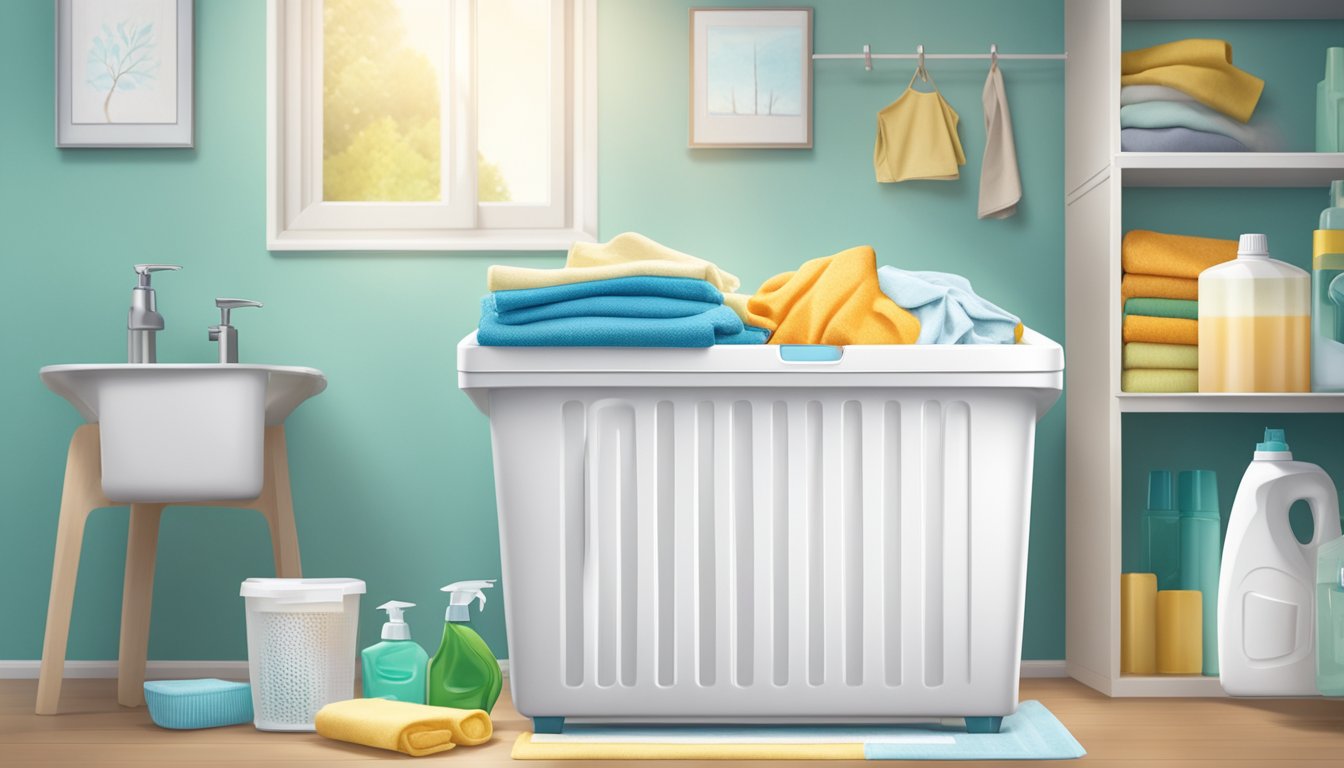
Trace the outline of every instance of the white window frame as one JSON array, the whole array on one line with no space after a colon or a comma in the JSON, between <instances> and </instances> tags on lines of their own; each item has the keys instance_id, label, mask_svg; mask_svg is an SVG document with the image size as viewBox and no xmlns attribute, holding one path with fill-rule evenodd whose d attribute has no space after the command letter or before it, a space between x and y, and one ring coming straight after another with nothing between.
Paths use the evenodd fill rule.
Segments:
<instances>
[{"instance_id":1,"label":"white window frame","mask_svg":"<svg viewBox=\"0 0 1344 768\"><path fill-rule=\"evenodd\" d=\"M322 200L322 0L269 0L267 38L267 249L275 251L345 250L374 251L442 250L447 251L517 250L564 250L576 241L596 241L596 0L553 0L553 18L565 21L553 26L552 90L559 95L551 132L552 186L548 205L476 202L476 118L475 109L474 0L449 0L453 45L446 64L445 111L453 122L443 141L444 188L457 193L444 202L327 202Z\"/></svg>"}]
</instances>

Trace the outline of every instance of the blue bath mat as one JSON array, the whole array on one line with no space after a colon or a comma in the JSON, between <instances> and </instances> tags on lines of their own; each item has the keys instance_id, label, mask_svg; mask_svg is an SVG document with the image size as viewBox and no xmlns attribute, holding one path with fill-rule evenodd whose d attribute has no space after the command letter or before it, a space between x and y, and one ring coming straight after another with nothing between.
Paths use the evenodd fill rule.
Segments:
<instances>
[{"instance_id":1,"label":"blue bath mat","mask_svg":"<svg viewBox=\"0 0 1344 768\"><path fill-rule=\"evenodd\" d=\"M763 760L813 759L928 760L1030 760L1079 758L1086 752L1046 707L1035 701L1021 702L1015 714L1005 717L999 734L969 734L959 726L920 725L898 726L637 726L567 725L563 734L521 734L514 746L512 757L522 760L758 759Z\"/></svg>"}]
</instances>

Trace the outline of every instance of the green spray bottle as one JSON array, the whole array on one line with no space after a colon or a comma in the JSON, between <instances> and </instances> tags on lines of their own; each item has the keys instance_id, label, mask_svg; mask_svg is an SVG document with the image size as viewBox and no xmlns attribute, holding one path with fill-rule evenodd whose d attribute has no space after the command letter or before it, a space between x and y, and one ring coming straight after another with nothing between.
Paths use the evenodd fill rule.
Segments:
<instances>
[{"instance_id":1,"label":"green spray bottle","mask_svg":"<svg viewBox=\"0 0 1344 768\"><path fill-rule=\"evenodd\" d=\"M429 666L428 701L430 705L491 711L502 690L502 674L498 661L482 638L465 623L469 621L469 606L473 599L479 600L478 609L483 610L486 600L483 590L494 586L494 580L458 581L440 590L451 594L442 641Z\"/></svg>"}]
</instances>

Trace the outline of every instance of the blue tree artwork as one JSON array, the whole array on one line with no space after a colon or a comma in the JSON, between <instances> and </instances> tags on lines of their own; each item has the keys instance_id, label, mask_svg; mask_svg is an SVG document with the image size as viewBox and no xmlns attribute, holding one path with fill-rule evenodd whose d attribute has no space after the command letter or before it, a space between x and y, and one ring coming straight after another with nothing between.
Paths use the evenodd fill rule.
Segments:
<instances>
[{"instance_id":1,"label":"blue tree artwork","mask_svg":"<svg viewBox=\"0 0 1344 768\"><path fill-rule=\"evenodd\" d=\"M107 122L114 122L110 111L113 97L117 92L153 88L160 61L155 52L155 32L153 22L142 24L126 20L109 27L105 22L91 43L87 63L88 73L87 82L90 87L106 94L103 103L103 113Z\"/></svg>"}]
</instances>

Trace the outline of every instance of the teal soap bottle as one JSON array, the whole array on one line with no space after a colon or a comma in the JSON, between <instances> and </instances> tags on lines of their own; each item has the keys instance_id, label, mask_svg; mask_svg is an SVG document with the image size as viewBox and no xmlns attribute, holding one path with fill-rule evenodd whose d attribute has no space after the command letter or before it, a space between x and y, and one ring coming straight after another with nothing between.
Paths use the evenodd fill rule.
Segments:
<instances>
[{"instance_id":1,"label":"teal soap bottle","mask_svg":"<svg viewBox=\"0 0 1344 768\"><path fill-rule=\"evenodd\" d=\"M1344 536L1322 544L1317 554L1316 602L1317 606L1317 665L1316 684L1319 692L1326 696L1344 697Z\"/></svg>"},{"instance_id":2,"label":"teal soap bottle","mask_svg":"<svg viewBox=\"0 0 1344 768\"><path fill-rule=\"evenodd\" d=\"M1139 571L1156 575L1159 590L1179 589L1180 567L1179 514L1174 501L1172 474L1167 470L1154 470L1149 472L1147 503L1142 522L1142 559Z\"/></svg>"},{"instance_id":3,"label":"teal soap bottle","mask_svg":"<svg viewBox=\"0 0 1344 768\"><path fill-rule=\"evenodd\" d=\"M1325 78L1317 84L1316 136L1316 152L1344 152L1344 47L1329 47L1326 53Z\"/></svg>"},{"instance_id":4,"label":"teal soap bottle","mask_svg":"<svg viewBox=\"0 0 1344 768\"><path fill-rule=\"evenodd\" d=\"M1314 392L1344 392L1344 276L1344 218L1344 180L1332 181L1330 192L1330 204L1320 215L1319 226L1313 236L1312 292L1311 386Z\"/></svg>"},{"instance_id":5,"label":"teal soap bottle","mask_svg":"<svg viewBox=\"0 0 1344 768\"><path fill-rule=\"evenodd\" d=\"M421 704L426 703L428 654L418 643L411 639L409 627L403 620L403 611L415 604L401 601L390 601L377 608L388 612L388 621L384 624L381 634L382 641L361 651L363 697L368 698L385 698L405 702Z\"/></svg>"},{"instance_id":6,"label":"teal soap bottle","mask_svg":"<svg viewBox=\"0 0 1344 768\"><path fill-rule=\"evenodd\" d=\"M1208 470L1181 471L1178 476L1179 536L1180 558L1178 585L1180 590L1196 590L1202 592L1202 673L1206 676L1218 676L1218 596L1221 560L1221 515L1218 499L1216 473Z\"/></svg>"}]
</instances>

